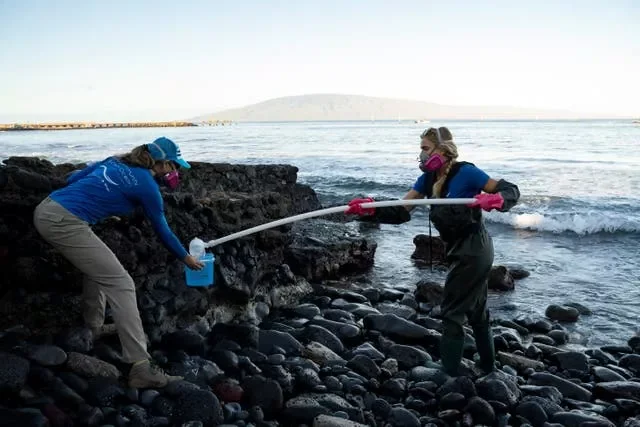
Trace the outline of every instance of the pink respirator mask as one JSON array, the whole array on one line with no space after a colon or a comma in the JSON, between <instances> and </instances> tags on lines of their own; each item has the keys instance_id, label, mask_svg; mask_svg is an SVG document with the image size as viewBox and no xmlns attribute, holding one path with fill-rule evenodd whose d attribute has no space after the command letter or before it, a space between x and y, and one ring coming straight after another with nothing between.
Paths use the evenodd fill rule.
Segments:
<instances>
[{"instance_id":1,"label":"pink respirator mask","mask_svg":"<svg viewBox=\"0 0 640 427\"><path fill-rule=\"evenodd\" d=\"M447 159L439 153L435 153L427 157L426 153L420 153L419 162L419 168L424 172L433 172L439 170L446 163Z\"/></svg>"},{"instance_id":2,"label":"pink respirator mask","mask_svg":"<svg viewBox=\"0 0 640 427\"><path fill-rule=\"evenodd\" d=\"M163 182L169 189L173 190L177 188L179 184L180 180L179 173L175 170L168 173L163 176Z\"/></svg>"}]
</instances>

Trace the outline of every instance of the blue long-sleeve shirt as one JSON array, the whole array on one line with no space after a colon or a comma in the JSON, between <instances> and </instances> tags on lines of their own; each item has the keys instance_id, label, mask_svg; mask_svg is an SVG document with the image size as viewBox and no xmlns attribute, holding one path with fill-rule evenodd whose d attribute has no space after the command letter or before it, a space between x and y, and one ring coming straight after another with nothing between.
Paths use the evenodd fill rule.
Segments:
<instances>
[{"instance_id":1,"label":"blue long-sleeve shirt","mask_svg":"<svg viewBox=\"0 0 640 427\"><path fill-rule=\"evenodd\" d=\"M70 175L68 179L68 186L64 187L53 192L50 197L78 217L90 224L94 224L99 221L110 216L131 214L137 205L141 205L147 217L163 243L173 254L181 260L188 254L186 250L169 227L165 217L163 200L158 186L149 170L144 168L130 166L112 157L103 161L90 164L85 168Z\"/></svg>"}]
</instances>

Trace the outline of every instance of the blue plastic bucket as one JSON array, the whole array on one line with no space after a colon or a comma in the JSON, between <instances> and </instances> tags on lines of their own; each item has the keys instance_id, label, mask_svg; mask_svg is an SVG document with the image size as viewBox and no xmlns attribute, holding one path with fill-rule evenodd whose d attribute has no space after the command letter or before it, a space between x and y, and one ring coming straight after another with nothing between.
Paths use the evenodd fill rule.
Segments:
<instances>
[{"instance_id":1,"label":"blue plastic bucket","mask_svg":"<svg viewBox=\"0 0 640 427\"><path fill-rule=\"evenodd\" d=\"M214 264L215 258L213 254L209 253L205 253L199 260L204 264L204 268L199 271L191 269L185 266L185 278L187 286L196 287L208 287L214 284Z\"/></svg>"}]
</instances>

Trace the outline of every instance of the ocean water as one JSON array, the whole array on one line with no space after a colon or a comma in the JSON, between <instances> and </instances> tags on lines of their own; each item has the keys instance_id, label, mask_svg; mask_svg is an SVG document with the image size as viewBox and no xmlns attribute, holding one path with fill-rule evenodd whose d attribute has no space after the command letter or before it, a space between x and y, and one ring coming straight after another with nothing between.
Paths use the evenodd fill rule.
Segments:
<instances>
[{"instance_id":1,"label":"ocean water","mask_svg":"<svg viewBox=\"0 0 640 427\"><path fill-rule=\"evenodd\" d=\"M460 159L472 162L495 178L504 178L518 185L522 194L521 202L509 213L490 212L485 217L496 248L496 264L518 264L531 272L530 277L517 282L515 292L490 294L489 302L493 317L512 318L521 314L541 316L548 305L554 303L579 302L594 311L570 326L572 346L591 346L621 343L637 332L640 324L640 126L627 121L455 121L424 124L390 121L386 122L337 122L245 123L222 127L80 130L44 132L0 132L0 159L15 155L44 157L55 163L96 160L115 153L119 153L163 135L177 140L187 160L255 164L292 164L299 168L298 181L314 187L324 205L342 204L357 196L402 198L420 174L416 159L419 152L419 135L426 125L445 125L450 128L459 147ZM364 234L378 243L375 265L369 276L376 283L390 285L412 285L424 278L443 280L446 271L425 268L412 262L413 236L428 232L426 211L419 207L408 224L361 228Z\"/></svg>"}]
</instances>

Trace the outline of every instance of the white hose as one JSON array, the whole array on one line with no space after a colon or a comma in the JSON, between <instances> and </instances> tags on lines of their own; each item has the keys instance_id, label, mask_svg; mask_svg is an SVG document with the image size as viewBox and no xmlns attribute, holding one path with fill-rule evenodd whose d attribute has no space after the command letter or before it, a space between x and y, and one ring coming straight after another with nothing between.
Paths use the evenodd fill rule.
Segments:
<instances>
[{"instance_id":1,"label":"white hose","mask_svg":"<svg viewBox=\"0 0 640 427\"><path fill-rule=\"evenodd\" d=\"M309 212L281 219L234 233L219 239L213 240L206 243L197 238L193 239L190 245L190 254L196 256L202 254L205 248L210 248L232 240L234 240L257 232L276 227L289 223L318 216L344 212L351 206L343 205ZM392 206L421 205L449 205L470 204L477 200L473 198L459 198L448 199L424 199L396 200L362 203L361 208L371 208Z\"/></svg>"}]
</instances>

